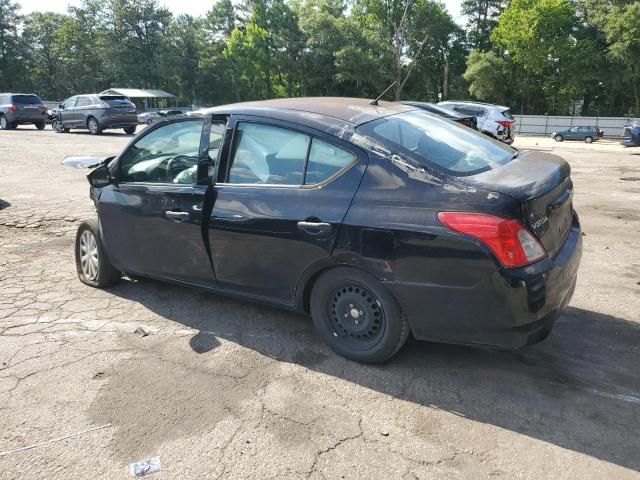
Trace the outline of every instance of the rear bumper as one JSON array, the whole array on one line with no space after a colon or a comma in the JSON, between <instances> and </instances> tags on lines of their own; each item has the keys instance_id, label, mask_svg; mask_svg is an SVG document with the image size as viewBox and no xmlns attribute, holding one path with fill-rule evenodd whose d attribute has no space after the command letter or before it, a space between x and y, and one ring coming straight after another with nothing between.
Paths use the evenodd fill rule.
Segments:
<instances>
[{"instance_id":1,"label":"rear bumper","mask_svg":"<svg viewBox=\"0 0 640 480\"><path fill-rule=\"evenodd\" d=\"M429 285L403 284L399 282L391 282L387 284L398 300L411 325L415 337L422 340L431 340L452 343L473 344L509 348L516 348L543 340L549 333L558 315L571 299L575 288L578 268L582 253L582 237L578 218L574 215L572 227L560 249L553 258L547 258L527 267L515 269L500 269L479 284L469 288L444 287Z\"/></svg>"},{"instance_id":2,"label":"rear bumper","mask_svg":"<svg viewBox=\"0 0 640 480\"><path fill-rule=\"evenodd\" d=\"M109 129L120 128L133 127L138 125L138 119L136 113L131 115L107 116L102 118L100 121L101 127L104 129Z\"/></svg>"}]
</instances>

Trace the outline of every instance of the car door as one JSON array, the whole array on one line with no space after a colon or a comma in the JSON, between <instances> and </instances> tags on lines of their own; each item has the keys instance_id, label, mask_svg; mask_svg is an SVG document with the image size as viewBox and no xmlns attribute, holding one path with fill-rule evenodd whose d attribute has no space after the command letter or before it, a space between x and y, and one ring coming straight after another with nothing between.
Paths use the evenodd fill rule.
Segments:
<instances>
[{"instance_id":1,"label":"car door","mask_svg":"<svg viewBox=\"0 0 640 480\"><path fill-rule=\"evenodd\" d=\"M79 96L74 107L72 116L73 120L73 126L77 128L87 128L87 122L90 111L91 106L93 103L92 97L88 96Z\"/></svg>"},{"instance_id":2,"label":"car door","mask_svg":"<svg viewBox=\"0 0 640 480\"><path fill-rule=\"evenodd\" d=\"M325 134L280 122L250 117L232 117L233 139L228 158L220 164L222 169L215 187L215 203L210 220L209 237L217 279L222 288L282 303L293 304L297 283L304 271L312 265L330 256L341 224L359 184L367 162L366 155L353 146Z\"/></svg>"},{"instance_id":3,"label":"car door","mask_svg":"<svg viewBox=\"0 0 640 480\"><path fill-rule=\"evenodd\" d=\"M62 105L58 112L59 118L65 128L70 128L74 126L75 105L78 98L77 95L66 100Z\"/></svg>"},{"instance_id":4,"label":"car door","mask_svg":"<svg viewBox=\"0 0 640 480\"><path fill-rule=\"evenodd\" d=\"M117 159L112 167L115 183L103 189L97 204L104 242L112 263L125 272L210 286L215 284L215 278L202 235L202 206L208 182L199 182L199 174L208 163L217 160L217 150L209 150L209 136L222 138L225 131L225 119L217 119L213 122L203 118L192 117L158 125L134 140ZM206 179L206 169L202 176Z\"/></svg>"}]
</instances>

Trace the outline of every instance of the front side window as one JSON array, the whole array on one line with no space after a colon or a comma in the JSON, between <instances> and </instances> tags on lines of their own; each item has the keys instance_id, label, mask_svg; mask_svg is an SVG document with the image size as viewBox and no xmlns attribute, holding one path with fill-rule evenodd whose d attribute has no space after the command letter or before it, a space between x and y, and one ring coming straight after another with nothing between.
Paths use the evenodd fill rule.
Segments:
<instances>
[{"instance_id":1,"label":"front side window","mask_svg":"<svg viewBox=\"0 0 640 480\"><path fill-rule=\"evenodd\" d=\"M143 137L129 148L120 159L119 178L121 182L146 182L184 184L191 184L195 182L203 124L202 118L174 123L160 127Z\"/></svg>"},{"instance_id":2,"label":"front side window","mask_svg":"<svg viewBox=\"0 0 640 480\"><path fill-rule=\"evenodd\" d=\"M64 109L73 108L75 105L77 97L71 97L71 98L65 101L62 107Z\"/></svg>"},{"instance_id":3,"label":"front side window","mask_svg":"<svg viewBox=\"0 0 640 480\"><path fill-rule=\"evenodd\" d=\"M235 132L234 147L228 177L228 182L238 184L265 184L288 185L301 185L303 180L304 167L311 137L285 128L261 124L247 123L240 123Z\"/></svg>"},{"instance_id":4,"label":"front side window","mask_svg":"<svg viewBox=\"0 0 640 480\"><path fill-rule=\"evenodd\" d=\"M449 173L456 175L468 175L488 170L508 162L513 158L515 150L482 134L470 129L464 129L450 121L418 110L389 116L361 125L357 130L378 140L399 154L405 154L426 165L430 164Z\"/></svg>"},{"instance_id":5,"label":"front side window","mask_svg":"<svg viewBox=\"0 0 640 480\"><path fill-rule=\"evenodd\" d=\"M76 104L76 107L83 107L87 106L92 105L93 102L91 101L90 97L79 97Z\"/></svg>"}]
</instances>

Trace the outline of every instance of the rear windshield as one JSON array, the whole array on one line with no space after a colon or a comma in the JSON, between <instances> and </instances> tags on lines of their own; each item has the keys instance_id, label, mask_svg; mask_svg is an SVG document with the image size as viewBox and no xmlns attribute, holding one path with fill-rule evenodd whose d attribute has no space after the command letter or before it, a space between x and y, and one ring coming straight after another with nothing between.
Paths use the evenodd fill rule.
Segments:
<instances>
[{"instance_id":1,"label":"rear windshield","mask_svg":"<svg viewBox=\"0 0 640 480\"><path fill-rule=\"evenodd\" d=\"M13 95L13 103L23 105L42 105L43 103L39 97L35 95Z\"/></svg>"},{"instance_id":2,"label":"rear windshield","mask_svg":"<svg viewBox=\"0 0 640 480\"><path fill-rule=\"evenodd\" d=\"M124 103L129 103L129 99L128 98L124 96L110 95L102 95L98 98L103 101L110 105L121 105Z\"/></svg>"},{"instance_id":3,"label":"rear windshield","mask_svg":"<svg viewBox=\"0 0 640 480\"><path fill-rule=\"evenodd\" d=\"M514 120L514 118L509 109L507 109L502 112L504 116L510 120Z\"/></svg>"},{"instance_id":4,"label":"rear windshield","mask_svg":"<svg viewBox=\"0 0 640 480\"><path fill-rule=\"evenodd\" d=\"M470 175L491 169L509 162L513 157L516 151L510 147L473 130L423 111L412 111L386 117L361 125L357 130L380 141L399 154L404 154L427 166L432 166L458 176Z\"/></svg>"}]
</instances>

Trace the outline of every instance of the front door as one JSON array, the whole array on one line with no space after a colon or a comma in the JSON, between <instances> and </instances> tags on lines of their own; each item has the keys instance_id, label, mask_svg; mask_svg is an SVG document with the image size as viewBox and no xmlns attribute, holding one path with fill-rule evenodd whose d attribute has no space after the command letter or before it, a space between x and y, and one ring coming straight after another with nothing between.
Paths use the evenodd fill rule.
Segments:
<instances>
[{"instance_id":1,"label":"front door","mask_svg":"<svg viewBox=\"0 0 640 480\"><path fill-rule=\"evenodd\" d=\"M103 189L99 201L99 213L104 241L112 263L125 272L177 280L204 285L215 285L215 278L202 236L202 209L207 186L198 183L198 173L208 169L199 168L204 162L217 161L217 150L209 149L209 134L222 138L225 123L216 123L212 126L201 118L179 120L156 128L138 139L124 151L117 160L116 183Z\"/></svg>"},{"instance_id":2,"label":"front door","mask_svg":"<svg viewBox=\"0 0 640 480\"><path fill-rule=\"evenodd\" d=\"M231 119L234 130L232 146L228 160L221 164L221 172L215 187L215 202L210 224L209 237L218 283L226 289L289 304L293 304L297 283L304 271L315 263L331 255L338 231L362 177L366 164L366 156L350 144L288 124L244 117Z\"/></svg>"},{"instance_id":3,"label":"front door","mask_svg":"<svg viewBox=\"0 0 640 480\"><path fill-rule=\"evenodd\" d=\"M58 116L62 123L65 128L70 128L75 126L75 105L78 98L77 95L66 100L62 105L58 112Z\"/></svg>"}]
</instances>

